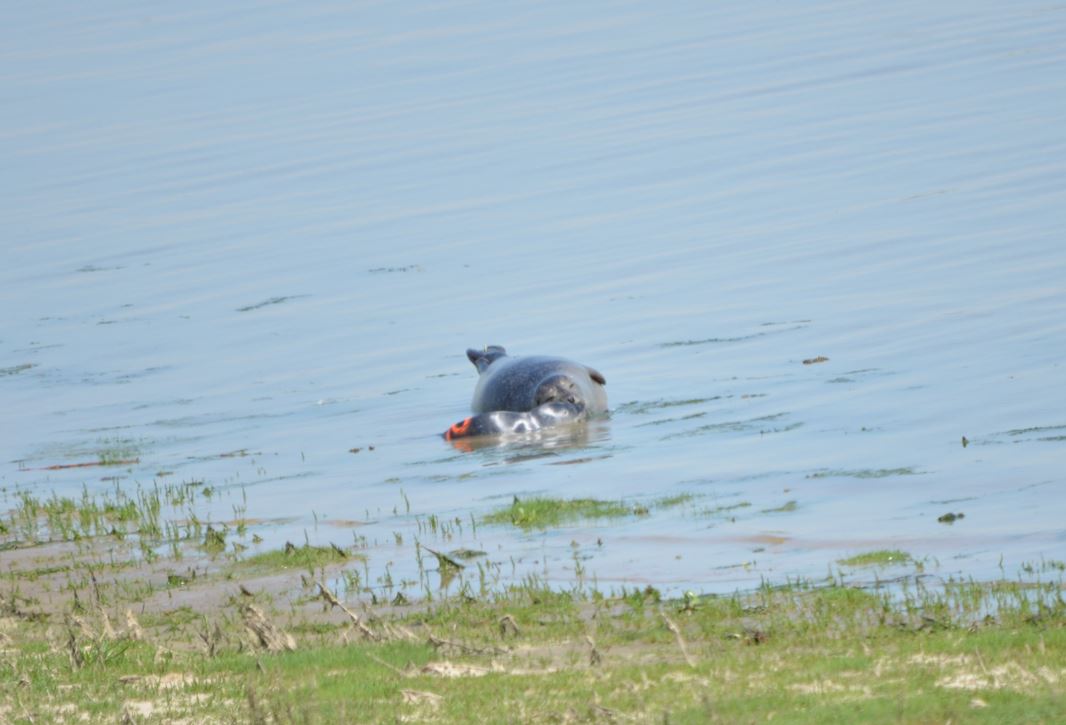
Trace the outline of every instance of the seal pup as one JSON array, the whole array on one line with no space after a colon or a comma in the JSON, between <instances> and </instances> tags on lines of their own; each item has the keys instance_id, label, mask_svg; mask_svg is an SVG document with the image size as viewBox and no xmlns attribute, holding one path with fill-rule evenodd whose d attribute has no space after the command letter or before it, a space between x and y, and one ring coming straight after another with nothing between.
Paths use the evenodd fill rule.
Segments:
<instances>
[{"instance_id":1,"label":"seal pup","mask_svg":"<svg viewBox=\"0 0 1066 725\"><path fill-rule=\"evenodd\" d=\"M550 427L584 420L591 416L607 412L606 380L602 374L590 367L563 358L547 356L510 357L502 346L491 345L483 350L467 349L467 356L479 372L471 406L474 415L452 425L443 435L448 440L476 436L526 434Z\"/></svg>"}]
</instances>

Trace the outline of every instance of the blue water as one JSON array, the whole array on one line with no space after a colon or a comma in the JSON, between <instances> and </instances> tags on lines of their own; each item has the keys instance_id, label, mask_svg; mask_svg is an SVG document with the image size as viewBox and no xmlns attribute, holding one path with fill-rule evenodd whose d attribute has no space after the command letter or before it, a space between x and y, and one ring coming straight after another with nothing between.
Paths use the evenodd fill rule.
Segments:
<instances>
[{"instance_id":1,"label":"blue water","mask_svg":"<svg viewBox=\"0 0 1066 725\"><path fill-rule=\"evenodd\" d=\"M158 482L202 480L224 492L202 514L223 523L243 500L266 549L289 540L350 543L353 529L366 539L370 570L414 577L416 539L433 548L483 548L508 580L533 571L562 586L575 580L575 557L600 584L725 591L794 576L821 577L842 557L872 549L901 548L941 575L987 577L1040 558L1066 559L1066 244L1066 6L1043 3L898 3L710 4L413 2L400 4L194 3L153 8L120 2L12 6L0 34L0 310L0 488L67 494ZM438 435L467 412L476 376L464 349L501 343L514 354L562 354L604 372L613 415L570 446L511 446L462 452ZM531 495L621 499L649 514L530 532L469 522ZM87 460L120 443L140 459L126 468L41 469ZM423 528L429 514L465 522L447 541ZM696 497L671 509L658 502L684 492ZM953 526L936 522L947 511L966 513Z\"/></svg>"}]
</instances>

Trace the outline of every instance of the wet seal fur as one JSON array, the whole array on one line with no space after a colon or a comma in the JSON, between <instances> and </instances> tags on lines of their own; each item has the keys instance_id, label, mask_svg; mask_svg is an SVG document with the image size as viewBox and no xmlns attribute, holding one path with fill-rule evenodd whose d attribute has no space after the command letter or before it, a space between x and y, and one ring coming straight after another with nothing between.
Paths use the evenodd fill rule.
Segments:
<instances>
[{"instance_id":1,"label":"wet seal fur","mask_svg":"<svg viewBox=\"0 0 1066 725\"><path fill-rule=\"evenodd\" d=\"M481 350L467 349L467 356L480 373L471 404L474 415L451 426L444 434L446 440L488 435L527 434L549 427L585 420L591 415L607 412L606 380L602 374L590 367L563 358L544 356L510 357L503 347L494 345Z\"/></svg>"}]
</instances>

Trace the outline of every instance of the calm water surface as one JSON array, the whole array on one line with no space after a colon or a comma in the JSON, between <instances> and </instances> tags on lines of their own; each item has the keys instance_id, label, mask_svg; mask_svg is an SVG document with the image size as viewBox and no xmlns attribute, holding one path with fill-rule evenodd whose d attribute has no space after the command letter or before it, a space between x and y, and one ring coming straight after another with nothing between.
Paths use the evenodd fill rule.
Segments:
<instances>
[{"instance_id":1,"label":"calm water surface","mask_svg":"<svg viewBox=\"0 0 1066 725\"><path fill-rule=\"evenodd\" d=\"M116 2L13 6L0 33L0 308L0 482L10 508L16 491L68 495L174 482L202 481L220 491L199 514L221 525L243 505L266 549L291 541L366 543L370 573L417 580L415 547L484 549L504 580L534 572L564 586L583 571L606 587L653 584L667 591L729 591L796 576L823 577L838 558L873 549L902 548L940 575L991 577L1037 559L1066 559L1066 43L1066 5L1044 2L713 4L413 2L409 3L183 3L179 8ZM606 374L613 415L570 442L457 451L438 434L466 414L476 375L463 350L500 343L516 354L566 354ZM650 513L535 532L471 522L513 500L536 495L623 500ZM52 469L119 449L140 460L128 466ZM429 529L431 515L460 522L447 538ZM936 522L947 511L966 513L952 526ZM665 497L694 496L670 508Z\"/></svg>"}]
</instances>

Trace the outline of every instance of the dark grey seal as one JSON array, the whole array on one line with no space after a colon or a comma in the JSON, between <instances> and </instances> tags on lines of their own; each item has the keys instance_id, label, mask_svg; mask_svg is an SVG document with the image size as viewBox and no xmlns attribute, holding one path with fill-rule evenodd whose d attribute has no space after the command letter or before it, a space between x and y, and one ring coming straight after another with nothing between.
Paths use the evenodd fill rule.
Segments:
<instances>
[{"instance_id":1,"label":"dark grey seal","mask_svg":"<svg viewBox=\"0 0 1066 725\"><path fill-rule=\"evenodd\" d=\"M530 433L548 427L584 420L591 415L606 413L607 407L604 376L593 368L562 358L546 356L509 357L502 346L490 346L483 350L467 349L467 356L477 369L480 376L473 395L472 410L475 414L451 426L443 435L448 440L476 436Z\"/></svg>"}]
</instances>

